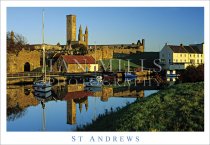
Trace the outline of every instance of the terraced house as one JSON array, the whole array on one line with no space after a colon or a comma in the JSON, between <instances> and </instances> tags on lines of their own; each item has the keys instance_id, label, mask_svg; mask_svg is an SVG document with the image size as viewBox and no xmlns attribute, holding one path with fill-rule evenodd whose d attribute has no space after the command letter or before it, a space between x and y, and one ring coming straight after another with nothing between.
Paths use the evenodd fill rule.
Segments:
<instances>
[{"instance_id":1,"label":"terraced house","mask_svg":"<svg viewBox=\"0 0 210 145\"><path fill-rule=\"evenodd\" d=\"M162 49L160 52L160 56L162 68L166 70L179 70L186 69L187 66L192 65L198 66L199 65L204 63L204 57L203 50L204 44L202 43L200 44L195 44L187 46L181 45L183 44L177 45L170 45L166 44Z\"/></svg>"}]
</instances>

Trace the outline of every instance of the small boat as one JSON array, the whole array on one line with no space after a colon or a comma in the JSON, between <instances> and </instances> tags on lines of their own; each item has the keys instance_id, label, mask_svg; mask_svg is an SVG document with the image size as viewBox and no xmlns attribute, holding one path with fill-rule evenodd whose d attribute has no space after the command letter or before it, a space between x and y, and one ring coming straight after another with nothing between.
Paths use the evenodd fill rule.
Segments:
<instances>
[{"instance_id":1,"label":"small boat","mask_svg":"<svg viewBox=\"0 0 210 145\"><path fill-rule=\"evenodd\" d=\"M50 82L46 82L43 80L37 80L39 81L35 81L33 85L34 89L34 91L39 92L47 92L51 91L52 87L52 86Z\"/></svg>"},{"instance_id":2,"label":"small boat","mask_svg":"<svg viewBox=\"0 0 210 145\"><path fill-rule=\"evenodd\" d=\"M45 92L36 91L35 90L34 95L38 100L41 99L45 98L45 99L51 96L52 94L52 92L51 91Z\"/></svg>"},{"instance_id":3,"label":"small boat","mask_svg":"<svg viewBox=\"0 0 210 145\"><path fill-rule=\"evenodd\" d=\"M102 80L95 78L91 78L86 82L84 82L85 87L101 87L103 83L102 84Z\"/></svg>"},{"instance_id":4,"label":"small boat","mask_svg":"<svg viewBox=\"0 0 210 145\"><path fill-rule=\"evenodd\" d=\"M125 72L124 75L125 78L135 78L138 77L134 74L129 72Z\"/></svg>"},{"instance_id":5,"label":"small boat","mask_svg":"<svg viewBox=\"0 0 210 145\"><path fill-rule=\"evenodd\" d=\"M44 36L44 13L43 11L42 21L43 19L42 24L42 39L43 43L42 41L43 56L43 72L44 70L43 79L41 80L35 81L33 84L34 90L38 92L49 92L52 88L51 82L47 82L46 79L46 68L45 55L45 51Z\"/></svg>"},{"instance_id":6,"label":"small boat","mask_svg":"<svg viewBox=\"0 0 210 145\"><path fill-rule=\"evenodd\" d=\"M85 91L94 92L101 92L102 90L102 88L100 87L90 87L86 86L84 89Z\"/></svg>"}]
</instances>

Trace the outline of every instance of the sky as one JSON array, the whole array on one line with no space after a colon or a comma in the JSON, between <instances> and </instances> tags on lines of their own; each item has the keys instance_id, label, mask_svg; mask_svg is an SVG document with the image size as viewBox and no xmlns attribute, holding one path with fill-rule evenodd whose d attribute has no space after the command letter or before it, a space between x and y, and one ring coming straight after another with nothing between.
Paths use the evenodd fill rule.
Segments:
<instances>
[{"instance_id":1,"label":"sky","mask_svg":"<svg viewBox=\"0 0 210 145\"><path fill-rule=\"evenodd\" d=\"M166 43L177 45L182 44L186 45L204 42L204 7L59 7L48 7L44 8L45 14L44 20L45 28L45 43L50 44L66 44L66 15L73 14L77 16L77 36L80 24L81 25L84 33L86 25L88 26L89 34L89 44L94 44L98 45L103 44L127 44L136 43L138 40L145 39L145 51L160 51ZM42 7L9 7L7 10L7 31L13 31L24 36L29 44L42 44Z\"/></svg>"}]
</instances>

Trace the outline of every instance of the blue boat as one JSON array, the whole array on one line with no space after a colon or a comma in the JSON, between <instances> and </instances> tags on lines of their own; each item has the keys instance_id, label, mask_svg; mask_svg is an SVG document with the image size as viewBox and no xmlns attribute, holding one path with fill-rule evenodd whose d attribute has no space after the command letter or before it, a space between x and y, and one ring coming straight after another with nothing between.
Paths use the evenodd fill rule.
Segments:
<instances>
[{"instance_id":1,"label":"blue boat","mask_svg":"<svg viewBox=\"0 0 210 145\"><path fill-rule=\"evenodd\" d=\"M124 78L136 78L138 76L134 74L129 72L125 72L124 76L126 77Z\"/></svg>"}]
</instances>

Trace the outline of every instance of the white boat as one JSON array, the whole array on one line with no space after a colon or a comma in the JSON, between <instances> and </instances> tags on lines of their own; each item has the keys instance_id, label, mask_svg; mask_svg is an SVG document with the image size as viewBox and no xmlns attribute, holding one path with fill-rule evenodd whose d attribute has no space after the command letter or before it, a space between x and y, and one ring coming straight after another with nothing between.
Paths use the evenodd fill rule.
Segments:
<instances>
[{"instance_id":1,"label":"white boat","mask_svg":"<svg viewBox=\"0 0 210 145\"><path fill-rule=\"evenodd\" d=\"M51 88L49 91L45 90L46 91L36 91L34 92L34 96L38 98L47 98L51 96L52 95ZM50 88L45 88L48 89Z\"/></svg>"},{"instance_id":2,"label":"white boat","mask_svg":"<svg viewBox=\"0 0 210 145\"><path fill-rule=\"evenodd\" d=\"M50 82L46 82L43 80L37 80L39 81L35 81L33 85L34 89L34 91L41 92L48 92L52 90L52 86Z\"/></svg>"},{"instance_id":3,"label":"white boat","mask_svg":"<svg viewBox=\"0 0 210 145\"><path fill-rule=\"evenodd\" d=\"M34 89L34 91L41 92L49 92L52 88L51 82L49 81L48 83L46 80L46 69L45 56L45 52L44 37L44 13L43 11L42 22L42 39L43 43L42 41L43 55L43 68L44 76L42 80L35 81L33 85Z\"/></svg>"},{"instance_id":4,"label":"white boat","mask_svg":"<svg viewBox=\"0 0 210 145\"><path fill-rule=\"evenodd\" d=\"M101 87L103 83L102 80L99 79L99 80L95 78L90 78L89 81L85 82L84 83L85 87Z\"/></svg>"}]
</instances>

